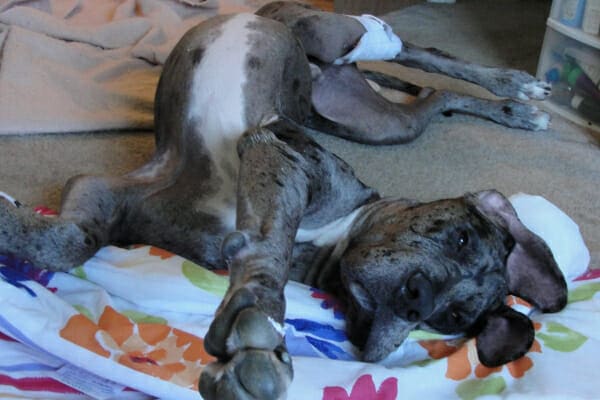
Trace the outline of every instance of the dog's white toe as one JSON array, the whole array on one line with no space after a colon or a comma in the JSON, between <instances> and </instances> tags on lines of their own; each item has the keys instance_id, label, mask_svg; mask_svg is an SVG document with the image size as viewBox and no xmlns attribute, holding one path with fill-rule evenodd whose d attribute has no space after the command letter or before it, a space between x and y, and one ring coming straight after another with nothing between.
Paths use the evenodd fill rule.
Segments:
<instances>
[{"instance_id":1,"label":"dog's white toe","mask_svg":"<svg viewBox=\"0 0 600 400\"><path fill-rule=\"evenodd\" d=\"M518 98L522 100L531 100L529 99L538 100L543 100L550 96L551 92L551 84L543 81L537 81L528 83L522 85L520 89L518 94Z\"/></svg>"},{"instance_id":2,"label":"dog's white toe","mask_svg":"<svg viewBox=\"0 0 600 400\"><path fill-rule=\"evenodd\" d=\"M543 111L538 111L534 117L532 121L534 128L532 129L536 131L543 130L547 130L549 127L551 118L549 114Z\"/></svg>"}]
</instances>

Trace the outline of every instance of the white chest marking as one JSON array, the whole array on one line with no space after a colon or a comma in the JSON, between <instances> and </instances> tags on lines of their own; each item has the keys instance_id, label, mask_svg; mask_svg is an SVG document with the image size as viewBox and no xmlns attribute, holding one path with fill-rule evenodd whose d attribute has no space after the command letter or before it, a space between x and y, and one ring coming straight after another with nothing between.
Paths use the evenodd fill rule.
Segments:
<instances>
[{"instance_id":1,"label":"white chest marking","mask_svg":"<svg viewBox=\"0 0 600 400\"><path fill-rule=\"evenodd\" d=\"M343 239L347 237L352 227L355 220L363 208L361 207L349 214L319 228L310 230L298 229L295 240L297 242L307 242L312 241L313 244L317 246L324 246L333 245L339 242Z\"/></svg>"},{"instance_id":2,"label":"white chest marking","mask_svg":"<svg viewBox=\"0 0 600 400\"><path fill-rule=\"evenodd\" d=\"M247 38L251 32L247 26L249 22L258 18L251 14L240 14L233 17L222 26L221 35L208 45L199 64L194 73L192 84L192 93L188 117L192 120L198 119L201 136L206 146L213 154L217 154L224 142L235 140L247 129L243 88L247 80L245 72L246 60L250 47Z\"/></svg>"},{"instance_id":3,"label":"white chest marking","mask_svg":"<svg viewBox=\"0 0 600 400\"><path fill-rule=\"evenodd\" d=\"M188 115L189 120L197 123L196 131L202 138L203 143L214 162L215 174L221 179L221 186L213 201L205 199L195 206L199 209L219 214L222 220L234 226L235 216L235 203L225 199L235 199L235 192L239 162L236 146L239 137L248 129L245 112L244 89L247 79L245 71L246 61L250 46L247 39L251 32L247 25L258 17L251 14L240 14L233 17L222 26L220 35L208 45L194 73L191 88L192 92ZM224 165L229 165L226 171Z\"/></svg>"}]
</instances>

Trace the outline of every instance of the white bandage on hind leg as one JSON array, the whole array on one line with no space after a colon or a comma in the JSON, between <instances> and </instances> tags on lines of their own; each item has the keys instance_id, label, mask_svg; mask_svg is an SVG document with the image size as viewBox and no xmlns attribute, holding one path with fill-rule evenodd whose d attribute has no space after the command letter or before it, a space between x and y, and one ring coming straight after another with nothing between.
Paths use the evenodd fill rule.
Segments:
<instances>
[{"instance_id":1,"label":"white bandage on hind leg","mask_svg":"<svg viewBox=\"0 0 600 400\"><path fill-rule=\"evenodd\" d=\"M366 30L352 51L334 61L334 64L338 65L352 63L359 61L387 60L392 59L402 51L402 42L389 25L377 17L370 15L362 15L360 16L351 16L359 21Z\"/></svg>"}]
</instances>

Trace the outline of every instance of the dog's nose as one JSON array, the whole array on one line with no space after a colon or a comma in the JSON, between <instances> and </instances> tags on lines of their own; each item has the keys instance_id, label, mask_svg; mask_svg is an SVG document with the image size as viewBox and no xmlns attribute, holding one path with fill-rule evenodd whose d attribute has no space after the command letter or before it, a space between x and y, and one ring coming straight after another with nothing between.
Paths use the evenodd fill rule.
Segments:
<instances>
[{"instance_id":1,"label":"dog's nose","mask_svg":"<svg viewBox=\"0 0 600 400\"><path fill-rule=\"evenodd\" d=\"M401 317L411 322L417 322L426 319L433 311L434 300L433 287L429 279L420 272L416 272L408 279L402 291L397 310Z\"/></svg>"}]
</instances>

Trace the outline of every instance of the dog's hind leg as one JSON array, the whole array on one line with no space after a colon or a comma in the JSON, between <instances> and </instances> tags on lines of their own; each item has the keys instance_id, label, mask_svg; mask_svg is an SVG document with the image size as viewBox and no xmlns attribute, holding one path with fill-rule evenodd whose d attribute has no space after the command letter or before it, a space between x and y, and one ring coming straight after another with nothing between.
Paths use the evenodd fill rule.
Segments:
<instances>
[{"instance_id":1,"label":"dog's hind leg","mask_svg":"<svg viewBox=\"0 0 600 400\"><path fill-rule=\"evenodd\" d=\"M43 217L24 205L18 208L0 199L0 254L10 254L22 259L29 260L35 267L53 270L67 270L79 265L88 258L92 256L97 249L92 240L75 222L56 218Z\"/></svg>"},{"instance_id":2,"label":"dog's hind leg","mask_svg":"<svg viewBox=\"0 0 600 400\"><path fill-rule=\"evenodd\" d=\"M35 266L39 268L64 271L78 266L93 255L101 246L107 243L108 230L107 225L114 211L114 200L106 188L109 180L84 176L70 179L64 192L63 205L63 212L56 218L42 217L26 206L16 208L0 200L0 253L11 254L30 261Z\"/></svg>"},{"instance_id":3,"label":"dog's hind leg","mask_svg":"<svg viewBox=\"0 0 600 400\"><path fill-rule=\"evenodd\" d=\"M275 1L260 8L255 14L279 21L288 27L302 44L304 50L309 57L314 58L326 63L331 63L352 49L365 31L362 25L354 19L346 15L322 11L302 3L291 1Z\"/></svg>"},{"instance_id":4,"label":"dog's hind leg","mask_svg":"<svg viewBox=\"0 0 600 400\"><path fill-rule=\"evenodd\" d=\"M313 82L312 102L315 113L304 123L308 128L363 143L374 144L406 143L419 136L432 118L442 113L454 111L479 116L509 127L534 130L546 129L549 121L549 115L540 111L535 106L510 100L493 101L443 90L437 91L426 88L420 91L416 100L410 104L396 104L382 97L371 88L354 64L340 66L326 65L322 66L321 74Z\"/></svg>"},{"instance_id":5,"label":"dog's hind leg","mask_svg":"<svg viewBox=\"0 0 600 400\"><path fill-rule=\"evenodd\" d=\"M286 351L282 329L285 308L284 287L287 281L295 235L308 201L308 179L304 158L266 129L260 128L246 133L237 144L240 161L238 188L236 232L230 234L223 241L222 252L230 271L230 285L205 338L205 350L217 357L218 361L206 367L200 379L200 392L206 400L230 398L257 399L278 399L284 397L292 376L291 358Z\"/></svg>"},{"instance_id":6,"label":"dog's hind leg","mask_svg":"<svg viewBox=\"0 0 600 400\"><path fill-rule=\"evenodd\" d=\"M7 202L0 200L0 254L11 254L30 261L35 266L40 268L65 271L80 265L95 254L99 248L112 242L118 241L121 228L119 223L136 200L152 189L164 184L165 178L157 179L147 179L143 177L143 172L148 172L151 167L165 166L164 160L157 159L134 172L141 176L128 175L121 177L102 177L82 175L71 178L64 188L60 215L55 218L44 217L34 212L31 208L24 206L18 208Z\"/></svg>"},{"instance_id":7,"label":"dog's hind leg","mask_svg":"<svg viewBox=\"0 0 600 400\"><path fill-rule=\"evenodd\" d=\"M462 60L435 48L422 48L404 41L401 47L401 51L391 58L368 58L372 60L390 61L429 72L439 73L478 84L499 96L523 100L533 99L541 101L550 95L551 86L547 83L539 80L525 72L506 68L497 68L484 66ZM269 4L258 10L257 14L274 19L285 24L302 43L307 55L324 63L333 63L345 58L348 53L352 52L367 30L363 25L354 18L345 15L321 11L299 3L278 1ZM357 61L366 60L358 56Z\"/></svg>"},{"instance_id":8,"label":"dog's hind leg","mask_svg":"<svg viewBox=\"0 0 600 400\"><path fill-rule=\"evenodd\" d=\"M118 202L111 187L115 178L105 178L86 176L81 176L70 179L65 188L61 213L57 218L42 217L26 206L16 208L0 200L0 253L11 254L30 261L35 267L53 270L65 271L80 265L92 256L102 246L108 244L110 228L118 214L116 210Z\"/></svg>"},{"instance_id":9,"label":"dog's hind leg","mask_svg":"<svg viewBox=\"0 0 600 400\"><path fill-rule=\"evenodd\" d=\"M392 61L406 66L420 69L429 72L438 73L474 83L483 87L498 96L524 100L544 100L551 94L551 84L537 79L526 72L518 70L484 66L462 60L435 48L423 48L404 42L403 49Z\"/></svg>"},{"instance_id":10,"label":"dog's hind leg","mask_svg":"<svg viewBox=\"0 0 600 400\"><path fill-rule=\"evenodd\" d=\"M378 85L379 86L398 91L403 92L412 96L416 97L420 94L423 87L410 83L390 75L385 74L380 72L367 70L360 70L360 71L364 78Z\"/></svg>"}]
</instances>

